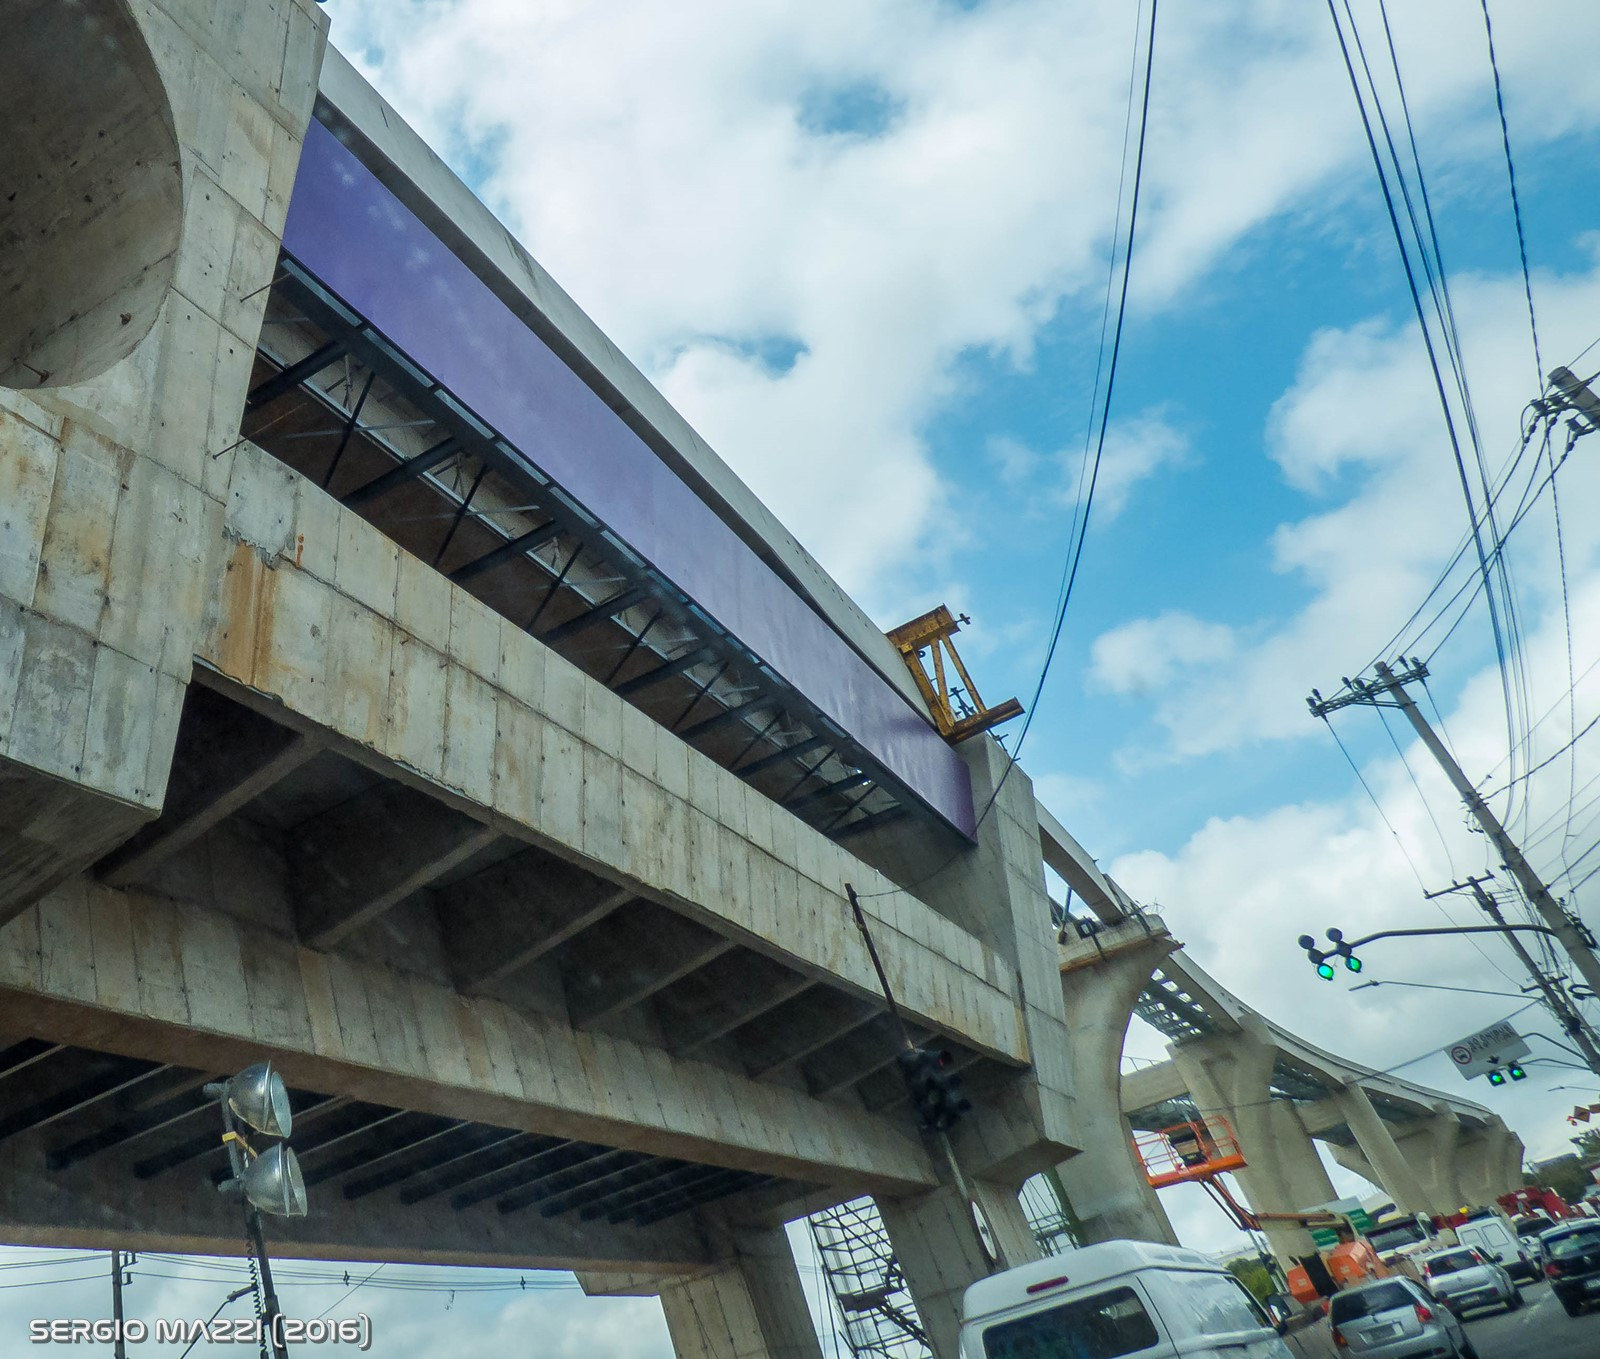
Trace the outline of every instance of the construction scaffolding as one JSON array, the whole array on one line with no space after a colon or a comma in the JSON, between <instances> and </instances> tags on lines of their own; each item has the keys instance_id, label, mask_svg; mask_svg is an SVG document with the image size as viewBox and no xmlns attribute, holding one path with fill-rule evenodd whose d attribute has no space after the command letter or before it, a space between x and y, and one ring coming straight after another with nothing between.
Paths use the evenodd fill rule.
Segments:
<instances>
[{"instance_id":1,"label":"construction scaffolding","mask_svg":"<svg viewBox=\"0 0 1600 1359\"><path fill-rule=\"evenodd\" d=\"M929 1359L930 1351L918 1313L874 1200L863 1197L810 1216L809 1226L831 1294L843 1324L843 1335L855 1359ZM1075 1222L1053 1174L1034 1176L1022 1188L1020 1200L1042 1254L1055 1255L1079 1244Z\"/></svg>"},{"instance_id":2,"label":"construction scaffolding","mask_svg":"<svg viewBox=\"0 0 1600 1359\"><path fill-rule=\"evenodd\" d=\"M833 1299L842 1319L845 1338L855 1359L928 1359L931 1350L878 1209L871 1198L859 1198L810 1216L809 1225Z\"/></svg>"}]
</instances>

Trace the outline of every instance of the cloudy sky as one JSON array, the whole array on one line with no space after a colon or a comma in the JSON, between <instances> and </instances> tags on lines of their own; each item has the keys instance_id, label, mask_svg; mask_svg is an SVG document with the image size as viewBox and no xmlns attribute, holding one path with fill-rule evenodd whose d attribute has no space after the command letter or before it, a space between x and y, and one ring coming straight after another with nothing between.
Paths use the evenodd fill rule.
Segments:
<instances>
[{"instance_id":1,"label":"cloudy sky","mask_svg":"<svg viewBox=\"0 0 1600 1359\"><path fill-rule=\"evenodd\" d=\"M1264 1013L1332 1049L1426 1082L1461 1087L1442 1059L1409 1061L1518 1008L1523 979L1504 946L1451 941L1375 947L1363 979L1464 986L1507 996L1317 983L1293 942L1301 931L1471 921L1471 905L1422 898L1490 861L1437 770L1399 726L1361 708L1333 719L1377 802L1303 703L1312 686L1330 694L1400 635L1433 669L1431 693L1456 752L1561 890L1597 924L1600 734L1561 749L1600 709L1600 438L1579 440L1557 474L1567 589L1564 593L1550 491L1536 497L1507 549L1521 639L1514 765L1488 618L1480 602L1452 632L1404 627L1467 533L1467 514L1400 264L1326 8L1303 0L1169 0L1161 7L1127 337L1084 568L1023 760L1050 806L1136 896L1159 906L1202 964ZM1074 516L1106 291L1139 16L1129 0L609 0L328 0L335 41L501 215L542 262L886 628L942 600L974 617L963 649L986 696L1033 693ZM1479 0L1405 0L1388 15L1449 277L1484 456L1493 477L1512 466L1537 378ZM1585 0L1495 0L1493 10L1545 369L1576 360L1600 335L1600 248L1593 169L1600 150L1600 88L1583 59L1600 38L1600 10ZM663 1356L668 1347L655 1303L583 1301L568 1293L442 1295L367 1289L340 1306L382 1314L389 1355L483 1353L483 1327L507 1338L537 1334L539 1354ZM1538 1156L1563 1151L1580 1072L1540 1064L1524 1088L1462 1090L1500 1109ZM148 1279L140 1297L191 1311L226 1288ZM1229 1238L1212 1209L1175 1199L1180 1232L1206 1248ZM1377 6L1357 0L1359 29L1382 78L1389 64ZM1537 439L1516 463L1504 510L1541 479ZM1158 1037L1136 1029L1129 1052L1160 1056ZM65 1305L86 1282L36 1295Z\"/></svg>"}]
</instances>

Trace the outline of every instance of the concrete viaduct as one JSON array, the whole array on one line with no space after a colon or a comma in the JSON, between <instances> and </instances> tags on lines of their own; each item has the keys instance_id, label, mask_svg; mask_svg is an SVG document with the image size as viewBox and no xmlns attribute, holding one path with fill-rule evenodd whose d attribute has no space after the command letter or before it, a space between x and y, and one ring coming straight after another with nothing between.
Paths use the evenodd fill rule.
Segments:
<instances>
[{"instance_id":1,"label":"concrete viaduct","mask_svg":"<svg viewBox=\"0 0 1600 1359\"><path fill-rule=\"evenodd\" d=\"M976 1106L955 1141L1003 1263L1036 1250L1016 1193L1026 1177L1061 1164L1088 1227L1160 1234L1159 1214L1095 1198L1094 1163L1137 1191L1115 1084L1129 1011L1182 974L1031 792L992 738L941 739L899 653L326 39L326 16L309 0L19 0L0 68L0 465L0 1232L12 1242L236 1252L238 1209L213 1192L225 1164L204 1082L270 1055L290 1080L311 1215L273 1226L274 1248L290 1255L577 1268L591 1290L659 1292L680 1355L818 1356L783 1223L853 1195L874 1196L937 1355L950 1359L961 1288L991 1267L969 1212L917 1131L892 1067L895 1037L844 894L859 890L888 974L916 1034L955 1052ZM1386 1177L1388 1090L1256 1022L1224 993L1188 991L1211 1023L1181 1037L1161 1097L1244 1110L1259 1087L1282 1095L1264 1134L1346 1138ZM1056 955L1044 863L1137 943L1087 969ZM1263 1169L1261 1194L1301 1189ZM1482 1112L1453 1106L1470 1142ZM1414 1090L1392 1108L1433 1108Z\"/></svg>"}]
</instances>

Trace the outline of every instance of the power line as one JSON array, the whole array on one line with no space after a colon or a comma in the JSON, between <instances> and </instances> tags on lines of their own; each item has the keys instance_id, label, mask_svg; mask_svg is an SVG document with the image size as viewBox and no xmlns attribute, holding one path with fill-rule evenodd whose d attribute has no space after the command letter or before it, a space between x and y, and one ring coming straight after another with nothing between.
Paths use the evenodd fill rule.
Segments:
<instances>
[{"instance_id":1,"label":"power line","mask_svg":"<svg viewBox=\"0 0 1600 1359\"><path fill-rule=\"evenodd\" d=\"M1351 52L1333 0L1328 0L1328 7L1400 256L1409 292L1419 326L1471 526L1473 543L1484 583L1501 682L1509 748L1515 751L1518 741L1515 711L1513 672L1507 641L1508 627L1501 622L1502 601L1497 601L1489 553L1485 547L1462 446L1431 330L1428 325L1418 281L1383 158ZM1406 198L1406 206L1419 247L1419 257L1426 266L1427 254L1376 87L1372 84L1373 100L1394 164L1396 181ZM1493 496L1476 433L1464 372L1457 366L1456 374L1468 420L1491 529ZM1445 315L1445 307L1429 271L1429 283L1436 310ZM1361 38L1347 0L1344 7L1358 51ZM1454 326L1441 322L1447 341L1453 334ZM1504 606L1515 605L1506 583ZM1371 85L1371 74L1362 51L1361 60ZM1501 561L1502 583L1506 581Z\"/></svg>"}]
</instances>

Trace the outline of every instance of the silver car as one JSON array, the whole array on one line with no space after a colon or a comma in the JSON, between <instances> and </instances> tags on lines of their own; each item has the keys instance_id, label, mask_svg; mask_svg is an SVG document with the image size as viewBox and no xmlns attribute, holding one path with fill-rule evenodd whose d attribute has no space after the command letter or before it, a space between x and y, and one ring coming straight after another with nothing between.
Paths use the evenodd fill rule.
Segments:
<instances>
[{"instance_id":1,"label":"silver car","mask_svg":"<svg viewBox=\"0 0 1600 1359\"><path fill-rule=\"evenodd\" d=\"M1523 1301L1519 1288L1500 1264L1474 1247L1461 1247L1425 1257L1422 1264L1426 1288L1442 1303L1458 1316L1474 1308L1497 1306L1509 1311L1519 1308Z\"/></svg>"},{"instance_id":2,"label":"silver car","mask_svg":"<svg viewBox=\"0 0 1600 1359\"><path fill-rule=\"evenodd\" d=\"M1365 1359L1479 1359L1459 1320L1445 1307L1409 1278L1395 1276L1371 1282L1333 1295L1329 1314L1335 1343L1353 1358Z\"/></svg>"}]
</instances>

